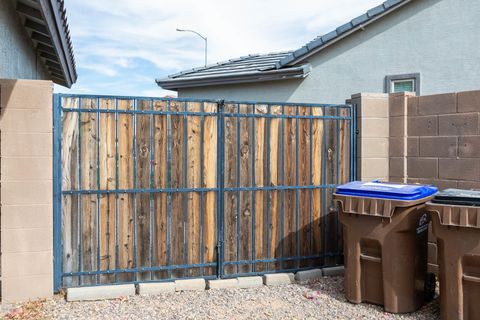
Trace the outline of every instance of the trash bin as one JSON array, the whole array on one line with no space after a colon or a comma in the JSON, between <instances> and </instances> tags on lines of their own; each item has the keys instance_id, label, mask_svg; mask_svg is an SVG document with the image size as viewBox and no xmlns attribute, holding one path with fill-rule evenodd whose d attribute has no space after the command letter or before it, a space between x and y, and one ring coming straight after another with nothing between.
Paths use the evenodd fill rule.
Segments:
<instances>
[{"instance_id":1,"label":"trash bin","mask_svg":"<svg viewBox=\"0 0 480 320\"><path fill-rule=\"evenodd\" d=\"M460 320L475 319L480 319L480 192L467 190L447 189L437 195L432 201L427 203L426 208L431 214L434 234L437 238L440 288L440 311L442 319L456 319Z\"/></svg>"},{"instance_id":2,"label":"trash bin","mask_svg":"<svg viewBox=\"0 0 480 320\"><path fill-rule=\"evenodd\" d=\"M435 276L427 273L427 244L429 217L424 205L438 190L433 186L397 184L374 182L351 182L337 188L334 198L339 205L339 219L343 226L345 267L345 293L348 300L354 303L366 302L383 306L386 311L394 313L413 312L422 306L425 301L433 299L435 288Z\"/></svg>"}]
</instances>

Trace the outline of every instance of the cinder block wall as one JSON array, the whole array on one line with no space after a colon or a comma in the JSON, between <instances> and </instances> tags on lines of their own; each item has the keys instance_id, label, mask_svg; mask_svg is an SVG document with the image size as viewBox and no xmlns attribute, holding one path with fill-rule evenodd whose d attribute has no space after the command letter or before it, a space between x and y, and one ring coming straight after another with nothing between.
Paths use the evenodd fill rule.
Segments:
<instances>
[{"instance_id":1,"label":"cinder block wall","mask_svg":"<svg viewBox=\"0 0 480 320\"><path fill-rule=\"evenodd\" d=\"M480 130L479 123L480 101L480 91L471 91L419 97L406 95L400 96L391 95L390 100L390 177L393 181L404 179L410 183L434 184L441 189L448 188L480 188ZM406 135L401 129L406 128ZM401 144L406 142L406 148Z\"/></svg>"},{"instance_id":2,"label":"cinder block wall","mask_svg":"<svg viewBox=\"0 0 480 320\"><path fill-rule=\"evenodd\" d=\"M416 97L409 94L394 94L390 95L389 107L390 111L390 164L389 171L390 181L427 184L434 184L440 189L450 188L473 189L480 189L480 129L479 125L480 99L480 91L465 92ZM429 271L438 272L436 240L429 229Z\"/></svg>"},{"instance_id":3,"label":"cinder block wall","mask_svg":"<svg viewBox=\"0 0 480 320\"><path fill-rule=\"evenodd\" d=\"M52 190L53 186L52 163L53 157L52 138L52 98L53 84L49 81L21 80L0 80L1 108L0 124L1 184L0 188L1 204L1 278L2 304L51 296L53 292L53 271Z\"/></svg>"},{"instance_id":4,"label":"cinder block wall","mask_svg":"<svg viewBox=\"0 0 480 320\"><path fill-rule=\"evenodd\" d=\"M346 102L356 105L357 109L357 179L365 181L378 179L382 181L388 181L389 177L389 102L388 94L363 93L352 95L352 98Z\"/></svg>"}]
</instances>

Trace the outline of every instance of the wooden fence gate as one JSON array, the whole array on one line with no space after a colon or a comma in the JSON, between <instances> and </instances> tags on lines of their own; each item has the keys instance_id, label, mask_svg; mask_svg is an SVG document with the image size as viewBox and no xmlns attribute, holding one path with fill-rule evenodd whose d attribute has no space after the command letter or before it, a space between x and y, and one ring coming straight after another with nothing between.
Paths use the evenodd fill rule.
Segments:
<instances>
[{"instance_id":1,"label":"wooden fence gate","mask_svg":"<svg viewBox=\"0 0 480 320\"><path fill-rule=\"evenodd\" d=\"M355 122L354 108L348 105L325 105L266 103L75 95L54 95L54 259L55 289L74 286L168 280L195 277L213 278L296 270L342 263L342 234L331 199L334 186L352 179L355 174L354 140Z\"/></svg>"}]
</instances>

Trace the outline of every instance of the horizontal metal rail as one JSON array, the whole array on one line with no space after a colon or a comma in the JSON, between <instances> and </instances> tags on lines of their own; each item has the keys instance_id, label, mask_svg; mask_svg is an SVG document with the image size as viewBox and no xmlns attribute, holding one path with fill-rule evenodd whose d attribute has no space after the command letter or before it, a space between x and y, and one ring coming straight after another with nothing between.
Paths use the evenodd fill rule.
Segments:
<instances>
[{"instance_id":1,"label":"horizontal metal rail","mask_svg":"<svg viewBox=\"0 0 480 320\"><path fill-rule=\"evenodd\" d=\"M88 194L115 194L144 193L179 193L202 192L214 192L220 190L217 188L163 188L161 189L126 189L104 190L67 190L61 192L65 195ZM326 189L331 189L336 188L337 185L308 185L304 186L269 186L247 187L226 187L221 190L228 192L241 191L269 191L292 190L303 190Z\"/></svg>"},{"instance_id":2,"label":"horizontal metal rail","mask_svg":"<svg viewBox=\"0 0 480 320\"><path fill-rule=\"evenodd\" d=\"M123 110L101 109L68 108L63 108L62 111L65 112L90 113L119 114L126 114L157 115L189 116L208 116L217 117L217 112L205 112L183 111L168 111L146 110ZM224 117L241 118L254 118L277 119L318 119L341 120L352 120L352 117L348 116L324 116L302 115L287 115L265 114L241 113L224 113Z\"/></svg>"}]
</instances>

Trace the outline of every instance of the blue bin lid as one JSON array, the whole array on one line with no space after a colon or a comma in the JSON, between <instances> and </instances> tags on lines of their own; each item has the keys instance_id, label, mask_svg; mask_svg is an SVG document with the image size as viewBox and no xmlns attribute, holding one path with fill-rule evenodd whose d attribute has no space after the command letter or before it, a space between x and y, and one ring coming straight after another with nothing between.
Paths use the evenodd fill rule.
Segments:
<instances>
[{"instance_id":1,"label":"blue bin lid","mask_svg":"<svg viewBox=\"0 0 480 320\"><path fill-rule=\"evenodd\" d=\"M354 181L337 187L336 194L343 195L348 195L362 197L377 198L406 201L421 199L435 194L438 190L435 186L429 185L414 185L404 184L384 183L376 181L366 182Z\"/></svg>"}]
</instances>

